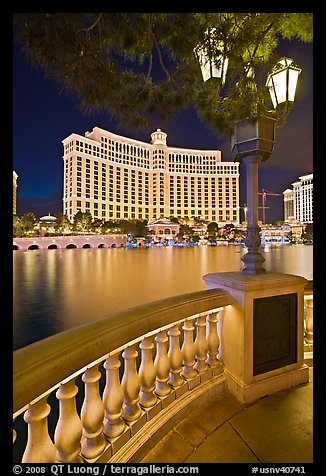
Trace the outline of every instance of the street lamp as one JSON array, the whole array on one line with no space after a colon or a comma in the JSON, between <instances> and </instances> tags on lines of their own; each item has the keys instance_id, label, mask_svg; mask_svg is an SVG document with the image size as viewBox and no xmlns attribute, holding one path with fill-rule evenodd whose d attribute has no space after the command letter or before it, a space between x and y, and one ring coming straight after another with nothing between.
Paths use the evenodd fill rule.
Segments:
<instances>
[{"instance_id":1,"label":"street lamp","mask_svg":"<svg viewBox=\"0 0 326 476\"><path fill-rule=\"evenodd\" d=\"M276 118L269 115L261 115L253 119L248 118L236 122L231 140L231 153L234 160L244 163L246 168L247 200L247 232L245 242L248 252L241 257L245 265L241 273L252 275L263 274L267 272L263 267L264 258L258 251L261 243L258 222L258 164L267 160L274 151ZM268 76L266 85L269 89L273 105L281 116L288 113L294 101L298 77L301 71L290 58L282 58L273 68Z\"/></svg>"},{"instance_id":2,"label":"street lamp","mask_svg":"<svg viewBox=\"0 0 326 476\"><path fill-rule=\"evenodd\" d=\"M231 154L234 161L244 162L246 169L247 199L247 230L245 242L247 249L247 253L241 257L244 264L242 273L252 275L263 274L267 272L263 267L264 258L258 251L261 243L258 222L258 169L259 163L268 159L274 150L275 138L275 127L278 120L274 114L260 115L254 118L247 118L235 122L233 135L231 139ZM268 75L266 85L269 89L273 105L280 118L284 118L292 106L294 101L298 77L301 71L291 58L283 57L277 62ZM224 44L219 39L214 45L209 35L214 33L215 29L206 30L205 44L197 46L194 50L200 65L204 82L213 77L219 77L223 84L225 80L228 64L224 49ZM213 46L217 46L218 54L214 59Z\"/></svg>"},{"instance_id":3,"label":"street lamp","mask_svg":"<svg viewBox=\"0 0 326 476\"><path fill-rule=\"evenodd\" d=\"M297 83L299 74L301 73L301 69L297 66L291 58L283 57L276 64L272 69L267 78L266 85L269 89L274 109L276 109L280 106L284 105L288 106L293 104L295 97Z\"/></svg>"},{"instance_id":4,"label":"street lamp","mask_svg":"<svg viewBox=\"0 0 326 476\"><path fill-rule=\"evenodd\" d=\"M206 29L205 36L205 44L198 45L194 48L194 52L200 65L204 83L210 78L217 78L221 80L221 85L223 85L225 81L228 64L228 59L225 53L225 49L224 42L219 39L214 39L215 28ZM216 54L216 50L221 53Z\"/></svg>"}]
</instances>

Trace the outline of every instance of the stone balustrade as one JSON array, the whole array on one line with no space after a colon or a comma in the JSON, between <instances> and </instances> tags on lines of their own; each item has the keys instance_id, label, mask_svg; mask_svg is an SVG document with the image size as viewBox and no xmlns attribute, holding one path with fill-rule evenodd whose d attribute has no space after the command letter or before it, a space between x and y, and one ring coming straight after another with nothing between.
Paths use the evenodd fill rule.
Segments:
<instances>
[{"instance_id":1,"label":"stone balustrade","mask_svg":"<svg viewBox=\"0 0 326 476\"><path fill-rule=\"evenodd\" d=\"M225 391L226 383L222 363L219 359L219 340L217 326L221 310L234 302L229 292L218 289L214 289L173 297L134 308L99 321L60 333L37 342L14 352L14 444L18 451L21 446L21 461L25 463L69 462L116 462L137 461L178 421L195 406L197 400ZM28 429L25 442L22 427L25 423Z\"/></svg>"},{"instance_id":2,"label":"stone balustrade","mask_svg":"<svg viewBox=\"0 0 326 476\"><path fill-rule=\"evenodd\" d=\"M250 402L264 395L308 381L308 368L304 361L304 350L312 353L313 329L312 321L313 303L312 283L295 276L269 273L261 277L244 276L239 273L223 273L204 276L208 289L153 302L111 315L104 319L51 336L14 352L13 396L14 446L15 462L33 463L138 462L173 427L201 402L228 389L242 402ZM258 299L269 300L271 295L284 301L295 292L297 296L297 348L294 360L260 372L254 372L254 340L253 325L261 315L255 315L253 303ZM269 327L266 342L271 342ZM272 343L272 350L278 347ZM271 324L275 321L272 313Z\"/></svg>"}]
</instances>

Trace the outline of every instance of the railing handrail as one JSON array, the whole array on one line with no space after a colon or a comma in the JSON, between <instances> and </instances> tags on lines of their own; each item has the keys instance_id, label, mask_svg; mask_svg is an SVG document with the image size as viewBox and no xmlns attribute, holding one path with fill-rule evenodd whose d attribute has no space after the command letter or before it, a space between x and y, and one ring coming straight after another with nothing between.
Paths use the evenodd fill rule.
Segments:
<instances>
[{"instance_id":1,"label":"railing handrail","mask_svg":"<svg viewBox=\"0 0 326 476\"><path fill-rule=\"evenodd\" d=\"M48 393L63 381L104 356L153 331L177 321L200 313L209 310L217 309L233 303L234 299L228 292L222 289L212 289L179 295L148 303L112 314L105 318L88 324L64 331L31 344L15 351L13 355L13 413L17 412L41 395Z\"/></svg>"}]
</instances>

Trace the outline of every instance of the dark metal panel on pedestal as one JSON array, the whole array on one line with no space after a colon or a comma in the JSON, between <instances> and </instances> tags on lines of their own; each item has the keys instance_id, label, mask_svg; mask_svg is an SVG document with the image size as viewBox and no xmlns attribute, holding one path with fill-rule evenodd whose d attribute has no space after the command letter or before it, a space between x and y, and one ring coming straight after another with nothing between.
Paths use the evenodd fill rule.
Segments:
<instances>
[{"instance_id":1,"label":"dark metal panel on pedestal","mask_svg":"<svg viewBox=\"0 0 326 476\"><path fill-rule=\"evenodd\" d=\"M262 373L289 365L297 362L297 293L254 299L253 306L253 375L257 375Z\"/></svg>"}]
</instances>

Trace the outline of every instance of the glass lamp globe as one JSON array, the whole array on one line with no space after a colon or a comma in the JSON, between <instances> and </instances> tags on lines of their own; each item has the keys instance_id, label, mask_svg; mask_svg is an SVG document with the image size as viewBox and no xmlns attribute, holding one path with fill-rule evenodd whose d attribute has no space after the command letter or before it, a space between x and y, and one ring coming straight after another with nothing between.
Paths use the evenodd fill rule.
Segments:
<instances>
[{"instance_id":1,"label":"glass lamp globe","mask_svg":"<svg viewBox=\"0 0 326 476\"><path fill-rule=\"evenodd\" d=\"M284 57L278 61L269 74L267 78L266 84L269 89L273 105L275 110L281 104L294 102L298 78L302 70L295 63L292 58Z\"/></svg>"},{"instance_id":2,"label":"glass lamp globe","mask_svg":"<svg viewBox=\"0 0 326 476\"><path fill-rule=\"evenodd\" d=\"M200 65L201 70L204 83L205 81L214 77L221 80L224 85L228 66L228 59L225 55L220 54L214 57L213 51L215 50L224 51L224 42L221 40L213 40L211 34L213 34L215 30L214 28L206 31L205 35L208 37L208 46L204 45L198 45L194 48L194 52Z\"/></svg>"}]
</instances>

